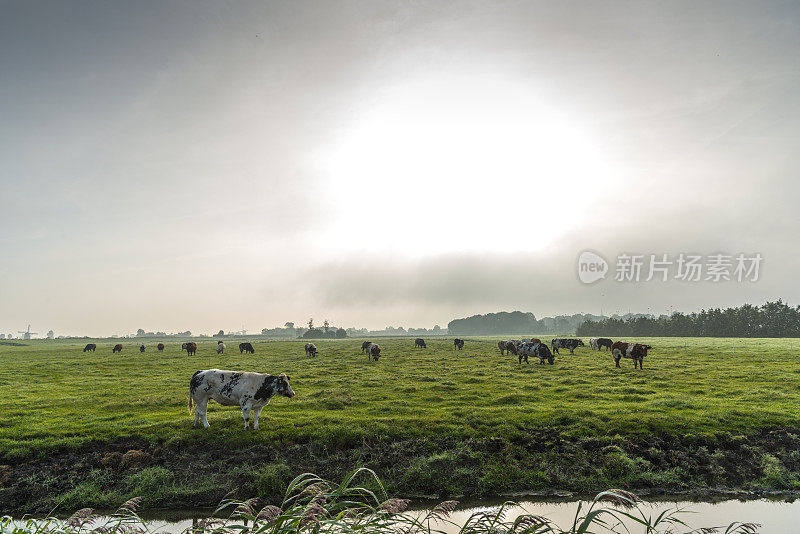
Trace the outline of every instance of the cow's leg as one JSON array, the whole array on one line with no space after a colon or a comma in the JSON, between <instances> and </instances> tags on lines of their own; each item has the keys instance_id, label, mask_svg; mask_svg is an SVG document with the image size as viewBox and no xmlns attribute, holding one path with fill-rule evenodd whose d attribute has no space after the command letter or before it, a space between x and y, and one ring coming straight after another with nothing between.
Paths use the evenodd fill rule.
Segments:
<instances>
[{"instance_id":1,"label":"cow's leg","mask_svg":"<svg viewBox=\"0 0 800 534\"><path fill-rule=\"evenodd\" d=\"M209 429L209 424L207 420L207 409L208 399L204 399L204 400L196 404L195 411L196 409L196 415L199 411L200 418L205 429Z\"/></svg>"},{"instance_id":2,"label":"cow's leg","mask_svg":"<svg viewBox=\"0 0 800 534\"><path fill-rule=\"evenodd\" d=\"M616 366L617 367L619 368L620 366L620 360L619 358L615 358Z\"/></svg>"},{"instance_id":3,"label":"cow's leg","mask_svg":"<svg viewBox=\"0 0 800 534\"><path fill-rule=\"evenodd\" d=\"M249 430L249 421L251 409L251 404L249 402L242 404L243 421L244 419L245 430Z\"/></svg>"},{"instance_id":4,"label":"cow's leg","mask_svg":"<svg viewBox=\"0 0 800 534\"><path fill-rule=\"evenodd\" d=\"M254 423L253 428L254 430L258 430L259 426L259 417L262 410L264 406L259 406L261 407L254 408L253 413Z\"/></svg>"}]
</instances>

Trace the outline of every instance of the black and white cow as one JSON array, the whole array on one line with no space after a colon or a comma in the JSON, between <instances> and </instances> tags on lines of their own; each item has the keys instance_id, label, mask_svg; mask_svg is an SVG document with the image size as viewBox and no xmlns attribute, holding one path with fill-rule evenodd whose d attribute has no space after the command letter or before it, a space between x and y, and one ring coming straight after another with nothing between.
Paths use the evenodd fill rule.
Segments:
<instances>
[{"instance_id":1,"label":"black and white cow","mask_svg":"<svg viewBox=\"0 0 800 534\"><path fill-rule=\"evenodd\" d=\"M366 352L368 348L372 343L371 341L364 341L362 344L362 354L366 354Z\"/></svg>"},{"instance_id":2,"label":"black and white cow","mask_svg":"<svg viewBox=\"0 0 800 534\"><path fill-rule=\"evenodd\" d=\"M254 422L253 427L257 431L259 423L258 421L262 408L268 404L273 396L280 395L290 398L296 395L289 383L289 377L285 374L274 376L268 374L211 369L195 372L190 381L188 406L190 414L194 409L195 420L194 425L196 429L201 421L205 428L209 427L206 415L208 401L213 400L224 406L241 406L245 429L249 430L249 419L252 410Z\"/></svg>"},{"instance_id":3,"label":"black and white cow","mask_svg":"<svg viewBox=\"0 0 800 534\"><path fill-rule=\"evenodd\" d=\"M244 342L239 344L240 354L243 353L247 353L254 354L254 350L252 344L248 342Z\"/></svg>"},{"instance_id":4,"label":"black and white cow","mask_svg":"<svg viewBox=\"0 0 800 534\"><path fill-rule=\"evenodd\" d=\"M87 344L83 350L83 352L89 352L87 351L95 352L96 348L96 344L90 343L91 344Z\"/></svg>"},{"instance_id":5,"label":"black and white cow","mask_svg":"<svg viewBox=\"0 0 800 534\"><path fill-rule=\"evenodd\" d=\"M316 357L317 353L317 349L315 345L312 343L307 343L305 346L305 352L306 356Z\"/></svg>"},{"instance_id":6,"label":"black and white cow","mask_svg":"<svg viewBox=\"0 0 800 534\"><path fill-rule=\"evenodd\" d=\"M224 350L226 349L226 346L224 342L220 340L219 342L218 340L218 345L216 350L218 355L220 354L224 354Z\"/></svg>"},{"instance_id":7,"label":"black and white cow","mask_svg":"<svg viewBox=\"0 0 800 534\"><path fill-rule=\"evenodd\" d=\"M454 348L460 350L462 350L464 346L464 341L465 340L456 338L455 340L454 338Z\"/></svg>"},{"instance_id":8,"label":"black and white cow","mask_svg":"<svg viewBox=\"0 0 800 534\"><path fill-rule=\"evenodd\" d=\"M561 348L565 348L569 349L571 354L574 354L574 349L580 346L585 346L582 340L578 339L554 338L551 343L551 346L555 354L560 354L559 349Z\"/></svg>"},{"instance_id":9,"label":"black and white cow","mask_svg":"<svg viewBox=\"0 0 800 534\"><path fill-rule=\"evenodd\" d=\"M590 348L597 350L597 338L590 338L589 343Z\"/></svg>"},{"instance_id":10,"label":"black and white cow","mask_svg":"<svg viewBox=\"0 0 800 534\"><path fill-rule=\"evenodd\" d=\"M606 348L610 350L612 350L613 342L611 339L607 338L598 338L597 341L597 350L602 350L600 349Z\"/></svg>"},{"instance_id":11,"label":"black and white cow","mask_svg":"<svg viewBox=\"0 0 800 534\"><path fill-rule=\"evenodd\" d=\"M379 345L374 343L370 343L366 350L367 355L369 360L378 361L381 354L381 349Z\"/></svg>"},{"instance_id":12,"label":"black and white cow","mask_svg":"<svg viewBox=\"0 0 800 534\"><path fill-rule=\"evenodd\" d=\"M538 357L542 365L547 360L551 366L554 362L554 357L547 345L540 343L525 342L520 345L518 352L518 357L520 365L524 361L525 363L529 363L528 358L529 356Z\"/></svg>"},{"instance_id":13,"label":"black and white cow","mask_svg":"<svg viewBox=\"0 0 800 534\"><path fill-rule=\"evenodd\" d=\"M647 351L652 349L652 346L638 343L629 343L616 341L618 342L613 343L612 352L612 356L616 364L616 367L620 367L620 360L624 358L633 359L635 368L643 369L643 358L647 355Z\"/></svg>"}]
</instances>

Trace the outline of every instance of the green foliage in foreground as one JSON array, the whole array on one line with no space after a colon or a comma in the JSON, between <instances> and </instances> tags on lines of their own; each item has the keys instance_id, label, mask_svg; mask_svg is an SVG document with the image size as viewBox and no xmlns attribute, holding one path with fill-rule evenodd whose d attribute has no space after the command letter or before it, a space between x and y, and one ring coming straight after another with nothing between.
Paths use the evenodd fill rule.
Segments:
<instances>
[{"instance_id":1,"label":"green foliage in foreground","mask_svg":"<svg viewBox=\"0 0 800 534\"><path fill-rule=\"evenodd\" d=\"M235 534L241 532L256 534L288 534L300 532L315 534L326 532L361 534L441 534L457 532L463 534L573 534L599 532L615 533L630 532L632 526L648 534L671 533L702 533L753 534L758 532L759 524L734 522L726 527L690 529L680 518L681 511L665 511L654 518L638 506L639 500L634 494L621 490L610 490L599 493L592 502L578 504L572 526L558 526L545 517L523 513L512 519L506 519L508 509L518 503L506 502L496 510L475 512L463 525L448 519L459 502L445 501L424 512L406 512L408 500L388 497L378 477L369 469L359 469L349 475L338 485L310 474L300 475L289 483L281 507L270 505L261 507L257 498L241 502L224 500L214 515L219 516L228 511L228 519L204 519L186 530L186 534ZM0 531L4 534L123 534L149 532L148 525L135 513L141 498L134 498L121 506L109 522L96 526L93 510L84 507L64 522L55 518L15 522L11 517L0 518Z\"/></svg>"},{"instance_id":2,"label":"green foliage in foreground","mask_svg":"<svg viewBox=\"0 0 800 534\"><path fill-rule=\"evenodd\" d=\"M383 350L380 362L370 362L360 351L361 340L318 341L319 357L306 358L301 341L254 343L255 355L241 354L230 345L225 355L215 354L216 341L200 342L196 356L188 357L177 342L169 342L164 353L155 352L154 342L144 354L135 349L140 341L126 342L122 354L111 354L111 344L99 344L96 353L82 353L83 343L37 340L24 347L0 346L0 456L12 461L55 450L68 450L94 443L136 436L154 443L224 444L243 446L266 444L278 446L301 442L322 443L333 449L373 439L523 437L538 429L553 429L565 436L644 435L655 433L705 435L721 432L748 434L768 427L800 427L800 354L789 355L790 340L766 339L737 340L734 355L730 339L694 338L641 338L655 347L644 361L644 370L635 370L627 359L616 369L609 353L583 348L557 356L555 365L519 365L513 356L500 356L494 339L468 339L464 351L454 351L450 339L429 339L427 349L413 349L413 338L379 339ZM209 404L210 430L195 430L187 406L189 379L194 371L208 367L289 374L297 395L294 399L276 398L262 413L260 431L244 432L239 409Z\"/></svg>"}]
</instances>

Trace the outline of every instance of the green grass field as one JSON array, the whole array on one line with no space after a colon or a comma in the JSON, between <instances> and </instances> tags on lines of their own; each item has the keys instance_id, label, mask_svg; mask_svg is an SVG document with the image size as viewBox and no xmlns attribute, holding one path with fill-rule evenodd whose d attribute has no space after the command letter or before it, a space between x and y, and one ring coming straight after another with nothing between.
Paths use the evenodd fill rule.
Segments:
<instances>
[{"instance_id":1,"label":"green grass field","mask_svg":"<svg viewBox=\"0 0 800 534\"><path fill-rule=\"evenodd\" d=\"M96 353L82 353L84 342L34 341L23 347L0 345L0 464L9 464L12 487L4 489L0 479L0 495L20 509L43 509L57 501L77 507L108 505L145 491L157 506L214 505L227 490L237 487L273 499L290 476L310 470L333 479L361 465L376 469L391 491L403 495L486 495L553 488L590 492L610 487L680 489L726 487L800 490L800 355L790 354L790 343L800 349L798 340L759 339L737 340L734 355L730 339L655 338L638 340L655 346L639 371L627 359L616 369L609 353L582 348L556 356L555 365L519 364L514 356L500 356L495 339L469 337L464 351L454 351L451 339L428 339L428 349L413 349L413 338L378 339L383 350L380 362L370 362L360 351L361 340L316 341L320 356L307 359L301 341L256 341L254 355L240 355L231 340L227 354L216 356L216 341L202 341L196 356L188 357L177 342L169 342L164 353L155 352L155 342L142 355L135 340L125 340L122 354L111 354L112 342L99 343ZM296 398L276 398L262 412L259 431L244 432L240 409L209 403L210 430L195 429L187 408L189 379L195 370L212 368L289 374ZM105 456L140 448L150 460L133 468ZM43 487L54 497L38 501Z\"/></svg>"},{"instance_id":2,"label":"green grass field","mask_svg":"<svg viewBox=\"0 0 800 534\"><path fill-rule=\"evenodd\" d=\"M508 436L546 427L571 435L646 433L656 431L685 433L748 432L771 426L800 426L800 355L789 356L789 340L761 339L737 341L734 356L730 339L644 339L656 348L646 358L644 370L634 370L631 361L623 360L621 369L615 368L609 353L579 347L574 356L563 350L555 365L519 365L513 356L501 356L492 339L471 339L462 352L454 351L451 339L429 339L428 349L413 349L413 339L380 339L384 357L376 364L360 353L360 340L318 341L319 357L305 358L302 342L255 342L255 355L240 355L231 341L226 355L216 356L214 342L199 343L197 355L189 358L177 343L168 343L164 353L157 353L153 344L143 355L130 340L121 354L111 354L111 344L100 344L96 353L82 353L83 342L33 341L26 347L0 346L0 456L25 457L37 451L129 436L159 439L205 439L252 443L261 440L351 440L369 436L410 437L439 436ZM209 431L194 430L187 408L188 381L194 370L216 368L290 374L297 395L294 399L276 398L264 411L258 433L244 433L239 409L209 404Z\"/></svg>"}]
</instances>

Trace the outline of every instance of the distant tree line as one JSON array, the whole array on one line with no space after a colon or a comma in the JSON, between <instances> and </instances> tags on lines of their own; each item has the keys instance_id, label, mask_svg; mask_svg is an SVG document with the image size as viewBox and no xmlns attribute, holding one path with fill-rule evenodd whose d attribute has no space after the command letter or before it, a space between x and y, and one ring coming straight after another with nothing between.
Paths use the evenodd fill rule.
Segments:
<instances>
[{"instance_id":1,"label":"distant tree line","mask_svg":"<svg viewBox=\"0 0 800 534\"><path fill-rule=\"evenodd\" d=\"M601 336L620 337L631 336L654 337L666 336L683 337L800 337L800 306L792 307L779 300L775 302L768 302L758 307L748 304L737 307L724 309L716 308L689 314L676 312L670 316L666 315L630 318L626 320L610 318L599 321L585 321L576 330L577 336Z\"/></svg>"},{"instance_id":2,"label":"distant tree line","mask_svg":"<svg viewBox=\"0 0 800 534\"><path fill-rule=\"evenodd\" d=\"M471 316L466 318L456 319L448 323L448 332L452 335L490 335L513 334L552 333L566 334L574 332L577 327L586 321L596 321L602 319L601 315L583 314L566 315L536 319L534 313L515 311L513 312L502 312ZM632 313L623 317L633 317Z\"/></svg>"}]
</instances>

